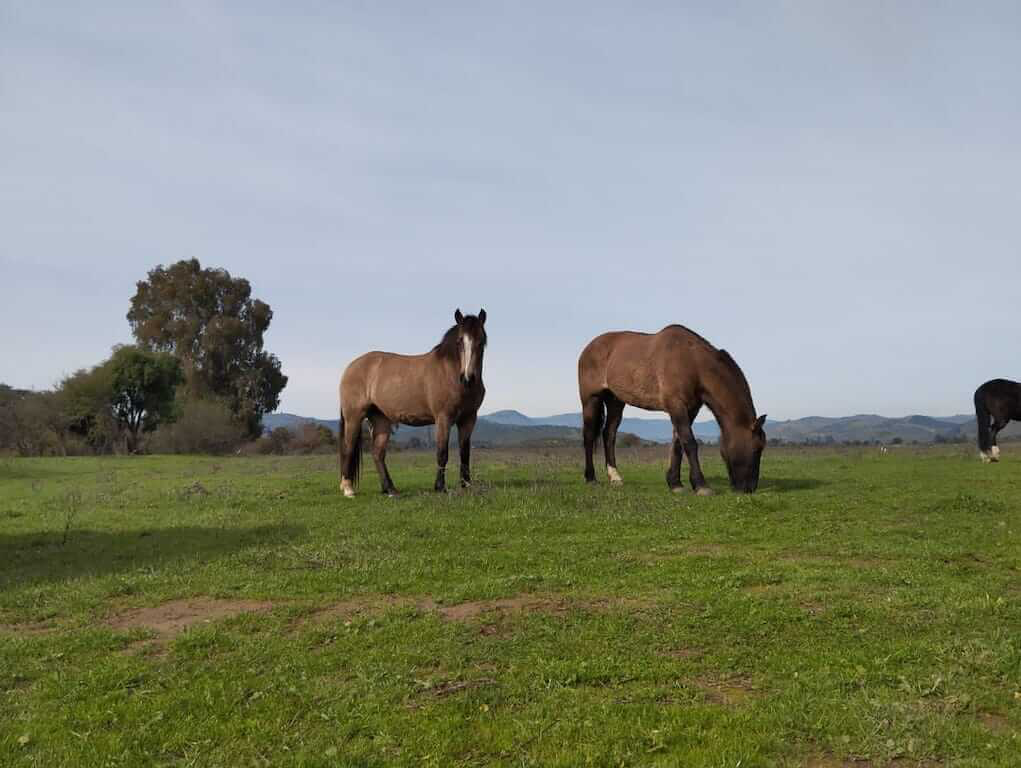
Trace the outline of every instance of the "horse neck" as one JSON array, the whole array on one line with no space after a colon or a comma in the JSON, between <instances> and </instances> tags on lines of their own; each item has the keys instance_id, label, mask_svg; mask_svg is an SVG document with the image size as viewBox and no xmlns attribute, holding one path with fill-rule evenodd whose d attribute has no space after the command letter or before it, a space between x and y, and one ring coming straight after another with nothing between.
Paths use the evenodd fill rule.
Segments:
<instances>
[{"instance_id":1,"label":"horse neck","mask_svg":"<svg viewBox=\"0 0 1021 768\"><path fill-rule=\"evenodd\" d=\"M737 428L750 428L756 419L755 407L745 384L736 376L728 372L724 374L712 376L703 381L703 399L724 432Z\"/></svg>"},{"instance_id":2,"label":"horse neck","mask_svg":"<svg viewBox=\"0 0 1021 768\"><path fill-rule=\"evenodd\" d=\"M458 360L442 354L437 350L432 350L427 356L431 365L435 366L443 372L444 377L453 380L459 380L460 374L459 364Z\"/></svg>"}]
</instances>

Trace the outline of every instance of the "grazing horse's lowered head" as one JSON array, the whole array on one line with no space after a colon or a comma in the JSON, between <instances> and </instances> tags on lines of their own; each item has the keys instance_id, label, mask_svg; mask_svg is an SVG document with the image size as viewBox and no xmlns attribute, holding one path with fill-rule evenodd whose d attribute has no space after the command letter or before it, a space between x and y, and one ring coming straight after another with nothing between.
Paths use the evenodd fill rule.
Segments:
<instances>
[{"instance_id":1,"label":"grazing horse's lowered head","mask_svg":"<svg viewBox=\"0 0 1021 768\"><path fill-rule=\"evenodd\" d=\"M456 324L447 331L436 349L439 356L456 362L461 383L467 387L474 386L481 378L484 351L487 341L485 329L486 313L485 309L481 309L478 315L463 315L458 308L454 315Z\"/></svg>"},{"instance_id":2,"label":"grazing horse's lowered head","mask_svg":"<svg viewBox=\"0 0 1021 768\"><path fill-rule=\"evenodd\" d=\"M761 459L766 443L766 437L763 427L767 415L759 416L749 427L737 427L721 434L720 443L720 453L726 465L732 489L738 492L753 493L758 487Z\"/></svg>"}]
</instances>

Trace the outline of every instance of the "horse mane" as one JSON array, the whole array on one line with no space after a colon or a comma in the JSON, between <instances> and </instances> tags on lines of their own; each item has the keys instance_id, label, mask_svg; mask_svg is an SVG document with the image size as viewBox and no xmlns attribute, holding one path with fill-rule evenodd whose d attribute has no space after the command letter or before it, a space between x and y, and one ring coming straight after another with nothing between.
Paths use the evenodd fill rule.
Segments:
<instances>
[{"instance_id":1,"label":"horse mane","mask_svg":"<svg viewBox=\"0 0 1021 768\"><path fill-rule=\"evenodd\" d=\"M454 324L446 331L438 344L431 350L442 358L453 360L459 360L458 337L458 325ZM481 339L481 344L484 349L487 342L487 336L483 326L475 315L464 316L463 324L468 331L478 334Z\"/></svg>"},{"instance_id":2,"label":"horse mane","mask_svg":"<svg viewBox=\"0 0 1021 768\"><path fill-rule=\"evenodd\" d=\"M741 368L728 352L723 349L717 350L718 358L734 377L742 391L747 398L747 402L751 409L754 416L755 410L750 387L744 374Z\"/></svg>"},{"instance_id":3,"label":"horse mane","mask_svg":"<svg viewBox=\"0 0 1021 768\"><path fill-rule=\"evenodd\" d=\"M439 343L432 349L440 358L457 359L458 355L457 342L457 333L458 327L456 324L445 332Z\"/></svg>"},{"instance_id":4,"label":"horse mane","mask_svg":"<svg viewBox=\"0 0 1021 768\"><path fill-rule=\"evenodd\" d=\"M671 329L679 329L693 336L710 348L714 350L717 348L704 337L695 331L681 324L672 324L667 326L662 330Z\"/></svg>"}]
</instances>

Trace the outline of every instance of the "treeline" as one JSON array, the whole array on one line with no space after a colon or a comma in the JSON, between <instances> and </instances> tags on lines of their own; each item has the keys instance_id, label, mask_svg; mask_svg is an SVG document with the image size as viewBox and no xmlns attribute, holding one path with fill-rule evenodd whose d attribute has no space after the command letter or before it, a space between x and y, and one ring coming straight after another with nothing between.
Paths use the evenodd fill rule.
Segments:
<instances>
[{"instance_id":1,"label":"treeline","mask_svg":"<svg viewBox=\"0 0 1021 768\"><path fill-rule=\"evenodd\" d=\"M0 450L30 456L154 452L228 452L261 438L263 414L275 410L287 381L278 358L264 350L263 337L274 315L268 304L252 297L250 283L222 269L203 269L196 259L150 270L146 279L138 282L127 317L135 344L115 346L109 358L64 378L52 391L31 392L0 384Z\"/></svg>"}]
</instances>

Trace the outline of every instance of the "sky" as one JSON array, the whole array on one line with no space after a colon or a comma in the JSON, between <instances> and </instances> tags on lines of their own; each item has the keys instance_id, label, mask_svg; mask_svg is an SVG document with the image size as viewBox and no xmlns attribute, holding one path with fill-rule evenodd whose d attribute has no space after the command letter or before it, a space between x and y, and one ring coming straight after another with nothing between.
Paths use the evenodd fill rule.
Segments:
<instances>
[{"instance_id":1,"label":"sky","mask_svg":"<svg viewBox=\"0 0 1021 768\"><path fill-rule=\"evenodd\" d=\"M454 310L488 310L484 412L512 407L534 416L579 410L575 361L584 344L603 331L686 324L733 354L750 381L758 411L775 419L860 413L950 415L969 411L974 387L992 377L1021 375L1021 45L1021 4L944 2L550 3L542 2L96 3L0 1L0 382L42 390L131 340L126 314L135 285L153 267L189 257L247 278L275 315L265 340L289 377L280 410L328 419L337 412L337 380L346 363L368 349L425 353L452 323Z\"/></svg>"}]
</instances>

